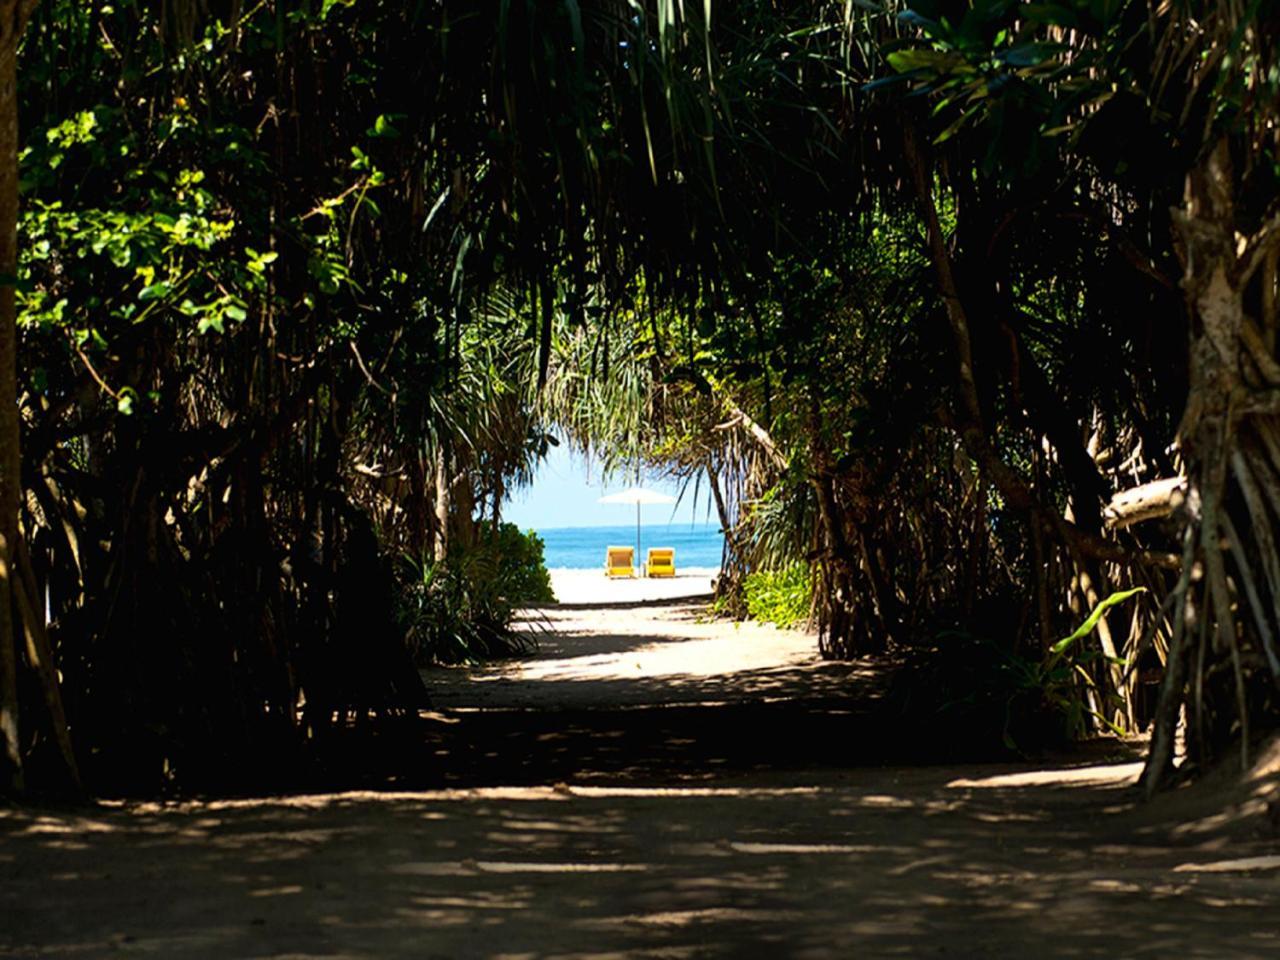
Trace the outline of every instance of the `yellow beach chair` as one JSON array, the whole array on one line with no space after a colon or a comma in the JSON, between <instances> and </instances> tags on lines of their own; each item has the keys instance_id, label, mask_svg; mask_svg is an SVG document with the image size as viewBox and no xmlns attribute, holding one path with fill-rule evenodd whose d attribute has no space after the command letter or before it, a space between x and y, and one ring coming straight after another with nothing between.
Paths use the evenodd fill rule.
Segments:
<instances>
[{"instance_id":1,"label":"yellow beach chair","mask_svg":"<svg viewBox=\"0 0 1280 960\"><path fill-rule=\"evenodd\" d=\"M674 548L649 548L645 567L646 577L675 577Z\"/></svg>"},{"instance_id":2,"label":"yellow beach chair","mask_svg":"<svg viewBox=\"0 0 1280 960\"><path fill-rule=\"evenodd\" d=\"M607 576L611 578L620 577L635 577L634 562L634 548L627 546L607 546L605 570Z\"/></svg>"}]
</instances>

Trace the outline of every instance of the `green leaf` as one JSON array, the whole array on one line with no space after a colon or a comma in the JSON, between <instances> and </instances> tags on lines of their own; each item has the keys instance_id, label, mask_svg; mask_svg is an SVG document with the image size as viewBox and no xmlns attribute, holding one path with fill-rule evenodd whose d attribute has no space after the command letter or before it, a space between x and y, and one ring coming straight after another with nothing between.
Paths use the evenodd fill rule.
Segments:
<instances>
[{"instance_id":1,"label":"green leaf","mask_svg":"<svg viewBox=\"0 0 1280 960\"><path fill-rule=\"evenodd\" d=\"M1026 43L1009 48L997 55L996 59L1001 62L1014 67L1029 67L1038 65L1047 60L1061 49L1059 44L1045 43Z\"/></svg>"},{"instance_id":2,"label":"green leaf","mask_svg":"<svg viewBox=\"0 0 1280 960\"><path fill-rule=\"evenodd\" d=\"M400 137L400 133L394 124L394 120L404 115L389 115L381 114L376 117L372 128L367 133L374 138L393 139Z\"/></svg>"},{"instance_id":3,"label":"green leaf","mask_svg":"<svg viewBox=\"0 0 1280 960\"><path fill-rule=\"evenodd\" d=\"M1139 587L1113 593L1100 603L1081 626L1069 636L1060 640L1051 647L1051 653L1055 655L1062 653L1073 643L1091 633L1108 609L1140 593L1146 592L1146 587Z\"/></svg>"},{"instance_id":4,"label":"green leaf","mask_svg":"<svg viewBox=\"0 0 1280 960\"><path fill-rule=\"evenodd\" d=\"M145 286L139 294L138 299L142 301L161 299L168 296L173 291L173 285L168 282L162 281Z\"/></svg>"},{"instance_id":5,"label":"green leaf","mask_svg":"<svg viewBox=\"0 0 1280 960\"><path fill-rule=\"evenodd\" d=\"M946 73L962 61L958 54L921 48L911 48L890 53L885 57L891 67L901 73L917 70L922 70L938 73Z\"/></svg>"}]
</instances>

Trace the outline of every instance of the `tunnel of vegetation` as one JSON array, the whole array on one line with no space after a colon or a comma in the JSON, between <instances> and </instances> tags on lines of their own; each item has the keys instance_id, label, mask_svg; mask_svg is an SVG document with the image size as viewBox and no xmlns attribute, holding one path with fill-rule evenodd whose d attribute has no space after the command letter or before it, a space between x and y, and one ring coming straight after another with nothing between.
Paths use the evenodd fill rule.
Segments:
<instances>
[{"instance_id":1,"label":"tunnel of vegetation","mask_svg":"<svg viewBox=\"0 0 1280 960\"><path fill-rule=\"evenodd\" d=\"M546 582L496 583L506 555L537 548L501 522L502 503L554 442L572 442L613 463L661 463L710 497L727 537L719 609L741 616L764 578L811 601L823 654L838 659L891 651L906 658L903 683L939 704L996 703L1007 739L1153 727L1145 785L1166 781L1180 714L1194 765L1241 748L1276 720L1280 610L1280 364L1276 352L1280 161L1280 12L1276 4L1127 0L738 4L665 0L362 0L5 0L0 3L0 109L9 159L1 182L0 311L0 537L0 742L4 784L143 789L251 780L320 757L356 718L410 716L427 702L414 655L485 656L508 651L511 598ZM1062 643L1091 611L1124 597L1090 631Z\"/></svg>"}]
</instances>

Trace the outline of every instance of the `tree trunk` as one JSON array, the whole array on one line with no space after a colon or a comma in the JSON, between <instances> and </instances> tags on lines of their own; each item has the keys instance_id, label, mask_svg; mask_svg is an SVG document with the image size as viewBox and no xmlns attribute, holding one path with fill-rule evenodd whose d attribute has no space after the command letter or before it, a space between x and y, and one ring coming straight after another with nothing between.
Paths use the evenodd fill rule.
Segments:
<instances>
[{"instance_id":1,"label":"tree trunk","mask_svg":"<svg viewBox=\"0 0 1280 960\"><path fill-rule=\"evenodd\" d=\"M33 0L0 0L0 790L20 791L23 786L18 719L16 633L13 613L14 559L20 486L19 427L17 403L15 278L17 273L18 153L17 51L26 20L35 4Z\"/></svg>"},{"instance_id":2,"label":"tree trunk","mask_svg":"<svg viewBox=\"0 0 1280 960\"><path fill-rule=\"evenodd\" d=\"M436 562L444 560L448 554L450 529L449 519L452 512L451 482L449 458L445 447L441 444L435 455L434 470L435 476L434 480L435 498L434 508L435 520L434 530L435 534L433 555Z\"/></svg>"},{"instance_id":3,"label":"tree trunk","mask_svg":"<svg viewBox=\"0 0 1280 960\"><path fill-rule=\"evenodd\" d=\"M1223 139L1188 177L1184 207L1177 218L1184 272L1182 283L1191 315L1190 392L1179 434L1187 475L1183 573L1175 592L1175 625L1152 732L1152 744L1142 781L1148 795L1166 781L1172 767L1175 727L1184 707L1188 718L1188 754L1207 763L1231 740L1239 741L1242 765L1248 760L1254 667L1265 663L1273 683L1280 682L1280 663L1275 636L1280 624L1280 557L1276 553L1274 516L1280 516L1280 368L1267 344L1274 332L1259 330L1245 312L1246 292L1255 277L1274 286L1274 277L1263 267L1280 238L1280 216L1271 218L1253 237L1238 238L1233 198L1235 182L1228 143ZM1206 677L1228 676L1230 693L1205 688ZM1195 673L1189 673L1192 636L1208 639L1196 656ZM1274 288L1259 298L1264 305Z\"/></svg>"},{"instance_id":4,"label":"tree trunk","mask_svg":"<svg viewBox=\"0 0 1280 960\"><path fill-rule=\"evenodd\" d=\"M735 618L746 616L746 611L743 590L743 583L746 575L745 560L720 484L719 478L709 458L704 466L723 536L725 545L722 557L721 572L715 583L715 598L723 604L727 614Z\"/></svg>"}]
</instances>

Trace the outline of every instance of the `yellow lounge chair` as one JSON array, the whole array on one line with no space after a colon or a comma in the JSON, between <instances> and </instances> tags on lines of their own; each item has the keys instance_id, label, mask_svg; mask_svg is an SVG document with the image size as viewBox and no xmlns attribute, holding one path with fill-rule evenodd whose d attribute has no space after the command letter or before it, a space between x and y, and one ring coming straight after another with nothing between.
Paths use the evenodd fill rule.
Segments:
<instances>
[{"instance_id":1,"label":"yellow lounge chair","mask_svg":"<svg viewBox=\"0 0 1280 960\"><path fill-rule=\"evenodd\" d=\"M634 547L608 546L606 553L606 575L611 578L620 577L635 577L634 562Z\"/></svg>"},{"instance_id":2,"label":"yellow lounge chair","mask_svg":"<svg viewBox=\"0 0 1280 960\"><path fill-rule=\"evenodd\" d=\"M645 567L646 577L675 577L674 548L649 548Z\"/></svg>"}]
</instances>

